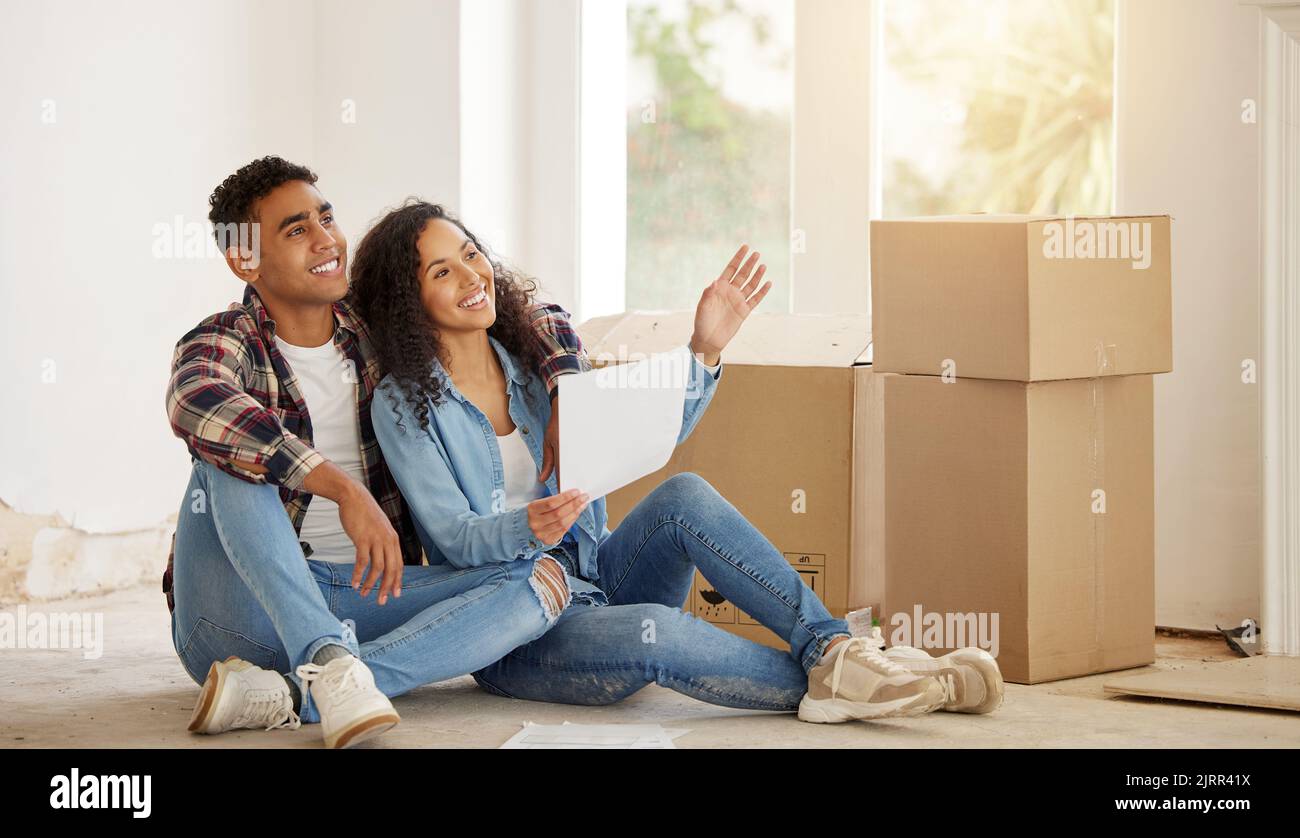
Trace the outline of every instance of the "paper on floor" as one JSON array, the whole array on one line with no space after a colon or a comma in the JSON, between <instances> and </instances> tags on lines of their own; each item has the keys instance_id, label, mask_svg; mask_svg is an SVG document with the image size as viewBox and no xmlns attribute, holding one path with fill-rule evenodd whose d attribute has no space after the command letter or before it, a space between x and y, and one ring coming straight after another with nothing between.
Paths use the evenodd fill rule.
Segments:
<instances>
[{"instance_id":1,"label":"paper on floor","mask_svg":"<svg viewBox=\"0 0 1300 838\"><path fill-rule=\"evenodd\" d=\"M560 490L576 488L597 499L663 467L671 456L681 430L691 356L686 346L672 352L655 354L634 363L618 364L579 374L560 377Z\"/></svg>"},{"instance_id":2,"label":"paper on floor","mask_svg":"<svg viewBox=\"0 0 1300 838\"><path fill-rule=\"evenodd\" d=\"M560 725L537 725L527 721L520 732L502 745L500 749L676 749L673 740L689 731L682 729L666 729L659 725L636 725L616 724L596 725L564 723Z\"/></svg>"}]
</instances>

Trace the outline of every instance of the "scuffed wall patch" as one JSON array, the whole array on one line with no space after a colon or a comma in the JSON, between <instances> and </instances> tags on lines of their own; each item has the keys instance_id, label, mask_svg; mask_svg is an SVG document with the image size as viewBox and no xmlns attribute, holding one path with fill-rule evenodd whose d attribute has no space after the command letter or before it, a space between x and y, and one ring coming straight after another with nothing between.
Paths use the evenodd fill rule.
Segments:
<instances>
[{"instance_id":1,"label":"scuffed wall patch","mask_svg":"<svg viewBox=\"0 0 1300 838\"><path fill-rule=\"evenodd\" d=\"M158 580L165 565L174 524L168 522L149 529L110 534L92 534L70 527L58 516L26 515L0 503L0 604L94 594Z\"/></svg>"}]
</instances>

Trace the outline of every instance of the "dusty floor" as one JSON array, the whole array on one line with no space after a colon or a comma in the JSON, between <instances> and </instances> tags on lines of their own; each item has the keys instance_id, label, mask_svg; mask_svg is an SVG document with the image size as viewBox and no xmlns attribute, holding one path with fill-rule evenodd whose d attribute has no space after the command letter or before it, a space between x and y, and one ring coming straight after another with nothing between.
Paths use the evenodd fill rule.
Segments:
<instances>
[{"instance_id":1,"label":"dusty floor","mask_svg":"<svg viewBox=\"0 0 1300 838\"><path fill-rule=\"evenodd\" d=\"M676 741L681 748L756 747L1228 747L1300 747L1300 714L1135 698L1103 697L1102 683L1112 675L1100 675L1036 686L1008 685L1003 709L983 718L941 712L917 719L826 726L801 723L791 714L753 713L709 706L653 685L617 706L590 708L517 701L486 695L467 677L429 686L394 700L404 723L372 744L379 747L496 747L515 733L523 722L656 723L691 731ZM319 726L306 726L296 731L247 731L211 737L190 736L185 730L198 690L180 667L171 646L165 603L153 585L93 598L28 606L48 612L103 612L105 647L101 658L88 660L77 650L0 649L0 747L320 747ZM1157 638L1158 667L1171 669L1208 659L1232 659L1222 642L1215 640ZM0 605L0 610L15 612L16 605Z\"/></svg>"}]
</instances>

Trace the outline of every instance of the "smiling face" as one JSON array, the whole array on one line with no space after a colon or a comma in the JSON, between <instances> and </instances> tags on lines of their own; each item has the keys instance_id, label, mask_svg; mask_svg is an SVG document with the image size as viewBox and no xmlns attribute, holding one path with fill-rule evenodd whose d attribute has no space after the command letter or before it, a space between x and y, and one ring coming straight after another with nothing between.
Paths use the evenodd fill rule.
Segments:
<instances>
[{"instance_id":1,"label":"smiling face","mask_svg":"<svg viewBox=\"0 0 1300 838\"><path fill-rule=\"evenodd\" d=\"M260 261L255 270L242 274L268 303L295 306L330 304L342 299L347 291L347 242L342 230L336 224L332 207L312 184L299 180L292 180L282 184L253 204L253 217L260 226Z\"/></svg>"},{"instance_id":2,"label":"smiling face","mask_svg":"<svg viewBox=\"0 0 1300 838\"><path fill-rule=\"evenodd\" d=\"M433 219L426 223L417 241L419 256L419 282L421 302L437 330L444 332L451 331L467 332L485 330L492 326L496 319L494 272L489 260L457 225L444 219Z\"/></svg>"}]
</instances>

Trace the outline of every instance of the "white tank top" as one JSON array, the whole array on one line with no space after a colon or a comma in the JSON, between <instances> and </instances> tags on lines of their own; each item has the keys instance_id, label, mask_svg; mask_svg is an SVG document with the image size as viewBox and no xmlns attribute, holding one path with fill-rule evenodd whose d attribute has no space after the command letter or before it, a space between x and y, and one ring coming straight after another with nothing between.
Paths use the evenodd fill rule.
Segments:
<instances>
[{"instance_id":1,"label":"white tank top","mask_svg":"<svg viewBox=\"0 0 1300 838\"><path fill-rule=\"evenodd\" d=\"M521 507L540 496L544 488L538 480L538 472L532 456L517 427L511 434L497 437L503 463L505 495L505 511Z\"/></svg>"}]
</instances>

